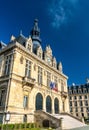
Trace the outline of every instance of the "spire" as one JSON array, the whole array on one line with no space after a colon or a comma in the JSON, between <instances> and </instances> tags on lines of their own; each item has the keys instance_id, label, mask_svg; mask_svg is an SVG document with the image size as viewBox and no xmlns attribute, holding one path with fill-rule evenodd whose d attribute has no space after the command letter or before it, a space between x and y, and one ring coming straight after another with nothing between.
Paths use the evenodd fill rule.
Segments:
<instances>
[{"instance_id":1,"label":"spire","mask_svg":"<svg viewBox=\"0 0 89 130\"><path fill-rule=\"evenodd\" d=\"M40 34L40 30L38 26L38 19L35 19L34 21L34 25L32 30L31 33L31 37L34 44L34 41L38 42L39 45L41 43Z\"/></svg>"},{"instance_id":2,"label":"spire","mask_svg":"<svg viewBox=\"0 0 89 130\"><path fill-rule=\"evenodd\" d=\"M62 63L60 63L62 62L58 63L58 69L62 74L63 70Z\"/></svg>"}]
</instances>

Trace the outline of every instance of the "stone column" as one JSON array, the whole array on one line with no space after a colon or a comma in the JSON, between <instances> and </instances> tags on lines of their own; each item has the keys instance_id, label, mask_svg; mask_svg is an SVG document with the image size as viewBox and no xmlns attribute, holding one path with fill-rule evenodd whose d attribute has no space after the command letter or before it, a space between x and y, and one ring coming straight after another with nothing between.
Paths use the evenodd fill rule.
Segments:
<instances>
[{"instance_id":1,"label":"stone column","mask_svg":"<svg viewBox=\"0 0 89 130\"><path fill-rule=\"evenodd\" d=\"M46 97L44 92L43 103L43 109L46 113Z\"/></svg>"},{"instance_id":2,"label":"stone column","mask_svg":"<svg viewBox=\"0 0 89 130\"><path fill-rule=\"evenodd\" d=\"M52 96L52 114L55 114L54 109L54 98Z\"/></svg>"}]
</instances>

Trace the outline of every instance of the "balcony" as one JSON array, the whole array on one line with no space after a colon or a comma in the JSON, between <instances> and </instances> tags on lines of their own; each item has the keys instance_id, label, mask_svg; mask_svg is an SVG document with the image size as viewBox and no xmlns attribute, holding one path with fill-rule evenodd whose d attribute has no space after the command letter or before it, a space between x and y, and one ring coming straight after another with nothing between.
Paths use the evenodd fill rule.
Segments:
<instances>
[{"instance_id":1,"label":"balcony","mask_svg":"<svg viewBox=\"0 0 89 130\"><path fill-rule=\"evenodd\" d=\"M67 97L68 93L63 91L61 92L61 96L66 97Z\"/></svg>"},{"instance_id":2,"label":"balcony","mask_svg":"<svg viewBox=\"0 0 89 130\"><path fill-rule=\"evenodd\" d=\"M23 86L26 85L31 86L29 87L33 87L35 83L35 79L34 79L30 77L23 77Z\"/></svg>"}]
</instances>

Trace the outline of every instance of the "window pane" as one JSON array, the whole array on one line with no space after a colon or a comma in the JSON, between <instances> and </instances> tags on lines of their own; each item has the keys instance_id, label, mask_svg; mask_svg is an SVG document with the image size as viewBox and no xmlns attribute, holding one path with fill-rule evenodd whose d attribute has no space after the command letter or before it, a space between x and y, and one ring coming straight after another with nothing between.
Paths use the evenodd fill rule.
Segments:
<instances>
[{"instance_id":1,"label":"window pane","mask_svg":"<svg viewBox=\"0 0 89 130\"><path fill-rule=\"evenodd\" d=\"M7 75L9 75L10 72L11 62L12 55L10 55L6 57L5 66L4 74Z\"/></svg>"},{"instance_id":2,"label":"window pane","mask_svg":"<svg viewBox=\"0 0 89 130\"><path fill-rule=\"evenodd\" d=\"M27 77L31 77L31 62L27 60L26 59L26 63L25 72L25 76Z\"/></svg>"},{"instance_id":3,"label":"window pane","mask_svg":"<svg viewBox=\"0 0 89 130\"><path fill-rule=\"evenodd\" d=\"M0 93L0 106L4 106L5 102L5 97L6 95L5 90L1 90Z\"/></svg>"},{"instance_id":4,"label":"window pane","mask_svg":"<svg viewBox=\"0 0 89 130\"><path fill-rule=\"evenodd\" d=\"M38 83L42 84L42 68L40 67L38 67Z\"/></svg>"},{"instance_id":5,"label":"window pane","mask_svg":"<svg viewBox=\"0 0 89 130\"><path fill-rule=\"evenodd\" d=\"M26 108L28 107L28 96L24 96L23 103L23 107Z\"/></svg>"}]
</instances>

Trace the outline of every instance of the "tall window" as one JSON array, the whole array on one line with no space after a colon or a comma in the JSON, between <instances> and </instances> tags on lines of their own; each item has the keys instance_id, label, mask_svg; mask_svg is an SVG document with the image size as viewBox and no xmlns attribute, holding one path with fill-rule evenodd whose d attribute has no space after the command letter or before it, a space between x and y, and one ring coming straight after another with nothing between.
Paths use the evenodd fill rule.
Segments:
<instances>
[{"instance_id":1,"label":"tall window","mask_svg":"<svg viewBox=\"0 0 89 130\"><path fill-rule=\"evenodd\" d=\"M83 104L81 100L80 102L80 106L83 106Z\"/></svg>"},{"instance_id":2,"label":"tall window","mask_svg":"<svg viewBox=\"0 0 89 130\"><path fill-rule=\"evenodd\" d=\"M78 108L75 108L75 112L78 112Z\"/></svg>"},{"instance_id":3,"label":"tall window","mask_svg":"<svg viewBox=\"0 0 89 130\"><path fill-rule=\"evenodd\" d=\"M85 101L85 106L88 106L88 101Z\"/></svg>"},{"instance_id":4,"label":"tall window","mask_svg":"<svg viewBox=\"0 0 89 130\"><path fill-rule=\"evenodd\" d=\"M70 106L72 106L72 101L70 101Z\"/></svg>"},{"instance_id":5,"label":"tall window","mask_svg":"<svg viewBox=\"0 0 89 130\"><path fill-rule=\"evenodd\" d=\"M46 101L46 111L50 113L52 112L52 101L50 96L47 96Z\"/></svg>"},{"instance_id":6,"label":"tall window","mask_svg":"<svg viewBox=\"0 0 89 130\"><path fill-rule=\"evenodd\" d=\"M82 99L82 96L79 96L79 99Z\"/></svg>"},{"instance_id":7,"label":"tall window","mask_svg":"<svg viewBox=\"0 0 89 130\"><path fill-rule=\"evenodd\" d=\"M38 67L38 83L42 84L42 68L40 67Z\"/></svg>"},{"instance_id":8,"label":"tall window","mask_svg":"<svg viewBox=\"0 0 89 130\"><path fill-rule=\"evenodd\" d=\"M83 108L81 108L81 112L83 112Z\"/></svg>"},{"instance_id":9,"label":"tall window","mask_svg":"<svg viewBox=\"0 0 89 130\"><path fill-rule=\"evenodd\" d=\"M75 100L74 105L77 106L77 101L76 102Z\"/></svg>"},{"instance_id":10,"label":"tall window","mask_svg":"<svg viewBox=\"0 0 89 130\"><path fill-rule=\"evenodd\" d=\"M11 62L12 55L10 55L6 57L5 66L4 74L7 75L9 75L10 72Z\"/></svg>"},{"instance_id":11,"label":"tall window","mask_svg":"<svg viewBox=\"0 0 89 130\"><path fill-rule=\"evenodd\" d=\"M0 106L4 106L5 102L5 97L6 95L5 90L0 90Z\"/></svg>"},{"instance_id":12,"label":"tall window","mask_svg":"<svg viewBox=\"0 0 89 130\"><path fill-rule=\"evenodd\" d=\"M36 96L36 103L35 104L36 110L42 110L43 108L43 98L41 93L38 93Z\"/></svg>"},{"instance_id":13,"label":"tall window","mask_svg":"<svg viewBox=\"0 0 89 130\"><path fill-rule=\"evenodd\" d=\"M87 95L85 95L84 98L87 99Z\"/></svg>"},{"instance_id":14,"label":"tall window","mask_svg":"<svg viewBox=\"0 0 89 130\"><path fill-rule=\"evenodd\" d=\"M55 98L54 103L54 107L56 115L58 112L59 114L59 102L57 98Z\"/></svg>"},{"instance_id":15,"label":"tall window","mask_svg":"<svg viewBox=\"0 0 89 130\"><path fill-rule=\"evenodd\" d=\"M23 107L26 108L28 107L28 96L26 95L24 95L23 102Z\"/></svg>"},{"instance_id":16,"label":"tall window","mask_svg":"<svg viewBox=\"0 0 89 130\"><path fill-rule=\"evenodd\" d=\"M50 86L51 80L51 73L47 72L47 86L51 87Z\"/></svg>"},{"instance_id":17,"label":"tall window","mask_svg":"<svg viewBox=\"0 0 89 130\"><path fill-rule=\"evenodd\" d=\"M70 112L73 112L72 108L70 108Z\"/></svg>"},{"instance_id":18,"label":"tall window","mask_svg":"<svg viewBox=\"0 0 89 130\"><path fill-rule=\"evenodd\" d=\"M29 78L31 77L31 61L27 60L26 59L26 63L25 72L25 76Z\"/></svg>"},{"instance_id":19,"label":"tall window","mask_svg":"<svg viewBox=\"0 0 89 130\"><path fill-rule=\"evenodd\" d=\"M75 101L77 99L75 95L74 98Z\"/></svg>"}]
</instances>

